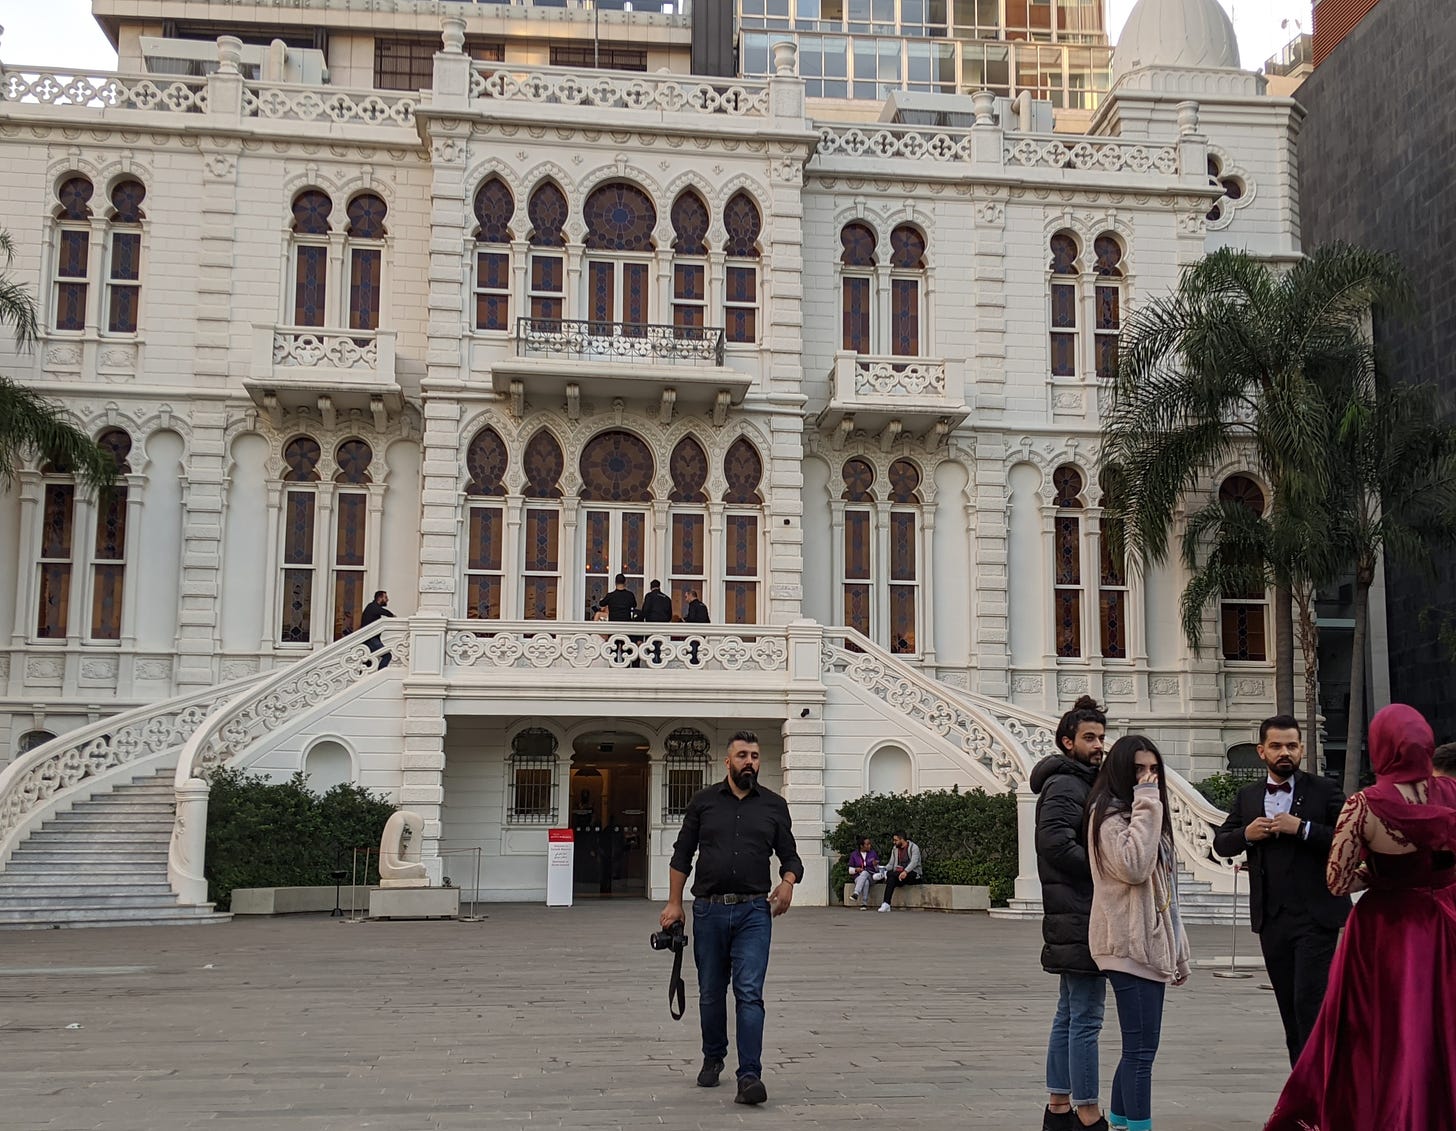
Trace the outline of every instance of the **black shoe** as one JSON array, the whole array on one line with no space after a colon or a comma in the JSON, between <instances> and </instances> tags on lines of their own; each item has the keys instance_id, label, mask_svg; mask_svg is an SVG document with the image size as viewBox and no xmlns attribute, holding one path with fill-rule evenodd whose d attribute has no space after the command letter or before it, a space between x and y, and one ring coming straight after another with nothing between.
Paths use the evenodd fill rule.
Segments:
<instances>
[{"instance_id":1,"label":"black shoe","mask_svg":"<svg viewBox=\"0 0 1456 1131\"><path fill-rule=\"evenodd\" d=\"M1078 1126L1078 1120L1073 1109L1063 1112L1053 1112L1048 1105L1045 1109L1042 1131L1075 1131Z\"/></svg>"},{"instance_id":2,"label":"black shoe","mask_svg":"<svg viewBox=\"0 0 1456 1131\"><path fill-rule=\"evenodd\" d=\"M1105 1116L1102 1116L1094 1123L1090 1125L1081 1124L1078 1119L1072 1126L1075 1128L1080 1128L1084 1131L1110 1131L1110 1126Z\"/></svg>"},{"instance_id":3,"label":"black shoe","mask_svg":"<svg viewBox=\"0 0 1456 1131\"><path fill-rule=\"evenodd\" d=\"M745 1075L738 1078L738 1088L734 1102L739 1104L756 1105L766 1102L767 1096L766 1088L759 1077L752 1075Z\"/></svg>"},{"instance_id":4,"label":"black shoe","mask_svg":"<svg viewBox=\"0 0 1456 1131\"><path fill-rule=\"evenodd\" d=\"M697 1079L697 1086L706 1088L718 1086L720 1075L724 1067L724 1062L721 1058L705 1057Z\"/></svg>"}]
</instances>

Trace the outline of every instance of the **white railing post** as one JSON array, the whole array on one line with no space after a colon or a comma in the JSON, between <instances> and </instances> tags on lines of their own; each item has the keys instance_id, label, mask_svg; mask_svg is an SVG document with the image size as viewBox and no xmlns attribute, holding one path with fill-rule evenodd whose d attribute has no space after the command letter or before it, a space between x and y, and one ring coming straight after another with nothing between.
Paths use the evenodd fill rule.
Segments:
<instances>
[{"instance_id":1,"label":"white railing post","mask_svg":"<svg viewBox=\"0 0 1456 1131\"><path fill-rule=\"evenodd\" d=\"M1042 896L1038 871L1035 839L1036 827L1036 797L1027 781L1023 780L1018 786L1016 791L1018 836L1018 874L1015 881L1013 906L1028 913L1040 911Z\"/></svg>"},{"instance_id":2,"label":"white railing post","mask_svg":"<svg viewBox=\"0 0 1456 1131\"><path fill-rule=\"evenodd\" d=\"M209 789L207 782L197 778L191 778L174 788L176 814L172 842L169 850L168 875L172 888L181 903L188 905L201 905L207 903L207 882L203 873L205 850Z\"/></svg>"},{"instance_id":3,"label":"white railing post","mask_svg":"<svg viewBox=\"0 0 1456 1131\"><path fill-rule=\"evenodd\" d=\"M207 113L234 122L240 121L242 115L243 93L243 78L240 67L243 43L235 36L222 36L217 39L219 69L207 78Z\"/></svg>"}]
</instances>

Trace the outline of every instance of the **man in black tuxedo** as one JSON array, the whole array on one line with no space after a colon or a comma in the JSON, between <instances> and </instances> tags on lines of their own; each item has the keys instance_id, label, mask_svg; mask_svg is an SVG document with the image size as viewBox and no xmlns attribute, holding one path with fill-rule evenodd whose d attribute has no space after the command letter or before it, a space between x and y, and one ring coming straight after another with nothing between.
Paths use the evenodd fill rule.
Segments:
<instances>
[{"instance_id":1,"label":"man in black tuxedo","mask_svg":"<svg viewBox=\"0 0 1456 1131\"><path fill-rule=\"evenodd\" d=\"M1303 753L1299 721L1290 715L1279 715L1265 720L1260 727L1259 755L1267 768L1267 779L1244 787L1214 839L1215 852L1228 858L1246 852L1250 885L1251 927L1258 937L1284 1025L1291 1065L1296 1061L1314 1025L1325 994L1330 966L1340 931L1350 911L1350 899L1331 895L1326 884L1326 864L1335 825L1345 800L1342 791L1331 781L1298 771Z\"/></svg>"}]
</instances>

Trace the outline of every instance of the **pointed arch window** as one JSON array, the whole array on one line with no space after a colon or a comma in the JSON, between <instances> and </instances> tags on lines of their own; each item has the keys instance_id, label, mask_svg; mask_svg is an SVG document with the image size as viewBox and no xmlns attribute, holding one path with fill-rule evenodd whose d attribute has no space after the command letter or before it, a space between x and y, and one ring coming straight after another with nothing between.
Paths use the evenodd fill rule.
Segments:
<instances>
[{"instance_id":1,"label":"pointed arch window","mask_svg":"<svg viewBox=\"0 0 1456 1131\"><path fill-rule=\"evenodd\" d=\"M86 327L88 286L90 274L91 209L88 205L95 191L91 181L82 175L64 179L57 190L58 210L57 252L54 289L55 330L65 332L82 332Z\"/></svg>"},{"instance_id":2,"label":"pointed arch window","mask_svg":"<svg viewBox=\"0 0 1456 1131\"><path fill-rule=\"evenodd\" d=\"M1080 470L1064 464L1053 472L1054 503L1056 508L1053 538L1053 594L1056 655L1060 658L1081 658L1083 654L1082 633L1082 519L1084 480Z\"/></svg>"},{"instance_id":3,"label":"pointed arch window","mask_svg":"<svg viewBox=\"0 0 1456 1131\"><path fill-rule=\"evenodd\" d=\"M146 191L139 181L127 178L113 187L111 195L112 212L108 225L107 312L107 331L114 334L133 334L137 332L141 289L142 227L144 215L141 207Z\"/></svg>"},{"instance_id":4,"label":"pointed arch window","mask_svg":"<svg viewBox=\"0 0 1456 1131\"><path fill-rule=\"evenodd\" d=\"M291 439L284 449L283 538L282 592L279 640L284 644L309 644L312 640L316 562L317 469L322 457L321 445L309 435Z\"/></svg>"},{"instance_id":5,"label":"pointed arch window","mask_svg":"<svg viewBox=\"0 0 1456 1131\"><path fill-rule=\"evenodd\" d=\"M1074 236L1066 232L1059 232L1050 239L1050 306L1050 373L1053 378L1074 378L1078 375L1077 354L1079 326L1078 300L1080 269L1079 261L1080 249Z\"/></svg>"},{"instance_id":6,"label":"pointed arch window","mask_svg":"<svg viewBox=\"0 0 1456 1131\"><path fill-rule=\"evenodd\" d=\"M567 201L564 193L554 182L544 181L536 188L528 200L527 213L530 224L529 287L530 317L545 323L536 328L546 333L555 328L551 324L564 319L564 256L561 250L565 248L564 228L567 218Z\"/></svg>"},{"instance_id":7,"label":"pointed arch window","mask_svg":"<svg viewBox=\"0 0 1456 1131\"><path fill-rule=\"evenodd\" d=\"M38 575L38 604L36 636L41 639L65 640L69 627L69 611L75 555L74 536L75 531L76 487L66 466L49 462L42 469L44 479Z\"/></svg>"},{"instance_id":8,"label":"pointed arch window","mask_svg":"<svg viewBox=\"0 0 1456 1131\"><path fill-rule=\"evenodd\" d=\"M888 590L890 651L897 654L918 654L918 600L920 577L920 548L921 474L919 468L909 460L897 459L888 468L888 493L891 506L890 512Z\"/></svg>"},{"instance_id":9,"label":"pointed arch window","mask_svg":"<svg viewBox=\"0 0 1456 1131\"><path fill-rule=\"evenodd\" d=\"M650 303L653 237L657 214L650 197L635 185L615 181L593 190L585 201L587 304L592 334L611 336L618 334L635 337L645 335L650 318Z\"/></svg>"},{"instance_id":10,"label":"pointed arch window","mask_svg":"<svg viewBox=\"0 0 1456 1131\"><path fill-rule=\"evenodd\" d=\"M1094 241L1094 271L1096 278L1094 286L1094 355L1096 376L1101 380L1112 381L1118 376L1118 340L1122 322L1123 288L1123 246L1117 238L1109 234L1103 234Z\"/></svg>"},{"instance_id":11,"label":"pointed arch window","mask_svg":"<svg viewBox=\"0 0 1456 1131\"><path fill-rule=\"evenodd\" d=\"M693 436L686 436L677 443L668 462L673 485L670 495L672 505L669 562L669 591L675 609L686 609L688 590L703 594L707 577L707 494L704 490L709 472L708 458L701 444Z\"/></svg>"},{"instance_id":12,"label":"pointed arch window","mask_svg":"<svg viewBox=\"0 0 1456 1131\"><path fill-rule=\"evenodd\" d=\"M293 319L294 325L320 327L326 325L328 306L327 294L331 200L327 194L315 189L308 189L298 194L293 201L294 287Z\"/></svg>"},{"instance_id":13,"label":"pointed arch window","mask_svg":"<svg viewBox=\"0 0 1456 1131\"><path fill-rule=\"evenodd\" d=\"M1128 658L1128 626L1127 619L1130 603L1122 521L1113 519L1108 510L1117 503L1118 475L1114 470L1102 475L1102 514L1100 527L1099 548L1098 606L1101 654L1104 658L1123 659Z\"/></svg>"},{"instance_id":14,"label":"pointed arch window","mask_svg":"<svg viewBox=\"0 0 1456 1131\"><path fill-rule=\"evenodd\" d=\"M477 330L505 331L510 328L511 262L510 249L512 234L509 226L514 213L515 205L513 196L500 177L491 177L482 184L475 196L474 213L476 220L475 326Z\"/></svg>"},{"instance_id":15,"label":"pointed arch window","mask_svg":"<svg viewBox=\"0 0 1456 1131\"><path fill-rule=\"evenodd\" d=\"M563 453L559 443L550 431L542 429L533 436L526 446L524 460L526 505L524 527L524 619L553 620L558 618L562 569L560 537L560 503L546 503L563 497L559 482L565 466Z\"/></svg>"},{"instance_id":16,"label":"pointed arch window","mask_svg":"<svg viewBox=\"0 0 1456 1131\"><path fill-rule=\"evenodd\" d=\"M758 339L760 241L762 232L762 219L758 206L746 192L739 191L730 199L724 211L726 238L724 247L725 261L724 315L726 341L738 343L753 343Z\"/></svg>"},{"instance_id":17,"label":"pointed arch window","mask_svg":"<svg viewBox=\"0 0 1456 1131\"><path fill-rule=\"evenodd\" d=\"M382 290L382 274L387 207L380 197L371 193L362 193L352 198L347 207L347 227L349 275L348 328L355 330L373 331L379 328Z\"/></svg>"},{"instance_id":18,"label":"pointed arch window","mask_svg":"<svg viewBox=\"0 0 1456 1131\"><path fill-rule=\"evenodd\" d=\"M1253 585L1243 589L1226 589L1222 596L1220 612L1222 652L1225 660L1264 662L1268 660L1267 626L1268 592L1263 586ZM1261 516L1266 509L1266 498L1261 486L1248 475L1232 475L1220 485L1219 498L1223 504L1241 506Z\"/></svg>"},{"instance_id":19,"label":"pointed arch window","mask_svg":"<svg viewBox=\"0 0 1456 1131\"><path fill-rule=\"evenodd\" d=\"M96 524L92 563L92 601L90 635L92 640L119 640L122 633L123 598L127 556L128 489L124 486L115 486L100 493L96 507ZM129 456L133 443L128 433L120 429L109 429L98 436L98 444L109 456L119 475L130 474Z\"/></svg>"},{"instance_id":20,"label":"pointed arch window","mask_svg":"<svg viewBox=\"0 0 1456 1131\"><path fill-rule=\"evenodd\" d=\"M504 497L506 493L504 482L508 467L508 452L504 441L494 429L485 427L471 440L466 453L466 465L470 478L467 485L466 616L472 619L499 619L503 614L501 609L505 526Z\"/></svg>"},{"instance_id":21,"label":"pointed arch window","mask_svg":"<svg viewBox=\"0 0 1456 1131\"><path fill-rule=\"evenodd\" d=\"M890 319L890 354L899 357L916 357L922 353L922 308L924 287L926 242L923 233L909 225L900 225L891 232Z\"/></svg>"},{"instance_id":22,"label":"pointed arch window","mask_svg":"<svg viewBox=\"0 0 1456 1131\"><path fill-rule=\"evenodd\" d=\"M710 220L707 206L696 192L690 189L680 194L672 205L671 219L674 232L673 255L673 322L675 335L680 338L700 339L706 323L708 265L708 249L706 238Z\"/></svg>"},{"instance_id":23,"label":"pointed arch window","mask_svg":"<svg viewBox=\"0 0 1456 1131\"><path fill-rule=\"evenodd\" d=\"M333 627L332 639L339 639L359 626L366 595L367 538L370 504L368 485L372 483L370 471L373 455L370 445L361 439L353 438L340 443L335 456L336 465L334 504L335 532L332 567Z\"/></svg>"},{"instance_id":24,"label":"pointed arch window","mask_svg":"<svg viewBox=\"0 0 1456 1131\"><path fill-rule=\"evenodd\" d=\"M754 444L740 436L730 447L724 458L724 473L726 484L723 500L727 507L724 516L724 623L757 624L759 609L760 556L760 533L762 460Z\"/></svg>"},{"instance_id":25,"label":"pointed arch window","mask_svg":"<svg viewBox=\"0 0 1456 1131\"><path fill-rule=\"evenodd\" d=\"M872 354L872 316L877 240L874 230L864 223L854 222L845 225L841 231L842 349L859 354Z\"/></svg>"},{"instance_id":26,"label":"pointed arch window","mask_svg":"<svg viewBox=\"0 0 1456 1131\"><path fill-rule=\"evenodd\" d=\"M841 495L844 504L844 529L843 610L844 624L866 636L872 636L873 538L875 495L875 469L866 459L855 457L846 461L841 468L841 477L844 485Z\"/></svg>"}]
</instances>

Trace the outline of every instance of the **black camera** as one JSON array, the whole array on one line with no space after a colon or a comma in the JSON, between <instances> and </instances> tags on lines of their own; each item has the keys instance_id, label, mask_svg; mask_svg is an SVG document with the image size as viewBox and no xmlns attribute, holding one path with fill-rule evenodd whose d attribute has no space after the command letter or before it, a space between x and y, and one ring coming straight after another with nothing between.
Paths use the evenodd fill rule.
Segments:
<instances>
[{"instance_id":1,"label":"black camera","mask_svg":"<svg viewBox=\"0 0 1456 1131\"><path fill-rule=\"evenodd\" d=\"M687 941L684 925L678 922L667 928L658 930L649 936L649 943L653 950L680 952L685 948Z\"/></svg>"}]
</instances>

